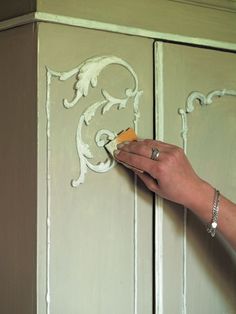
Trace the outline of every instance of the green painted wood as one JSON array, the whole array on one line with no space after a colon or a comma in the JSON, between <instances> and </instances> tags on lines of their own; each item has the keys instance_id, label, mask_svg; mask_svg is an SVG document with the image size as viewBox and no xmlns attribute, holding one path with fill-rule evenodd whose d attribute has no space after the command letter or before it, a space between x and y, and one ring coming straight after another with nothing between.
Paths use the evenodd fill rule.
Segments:
<instances>
[{"instance_id":1,"label":"green painted wood","mask_svg":"<svg viewBox=\"0 0 236 314\"><path fill-rule=\"evenodd\" d=\"M96 22L116 25L121 27L125 27L175 35L179 35L196 38L200 38L235 43L236 37L236 27L235 10L229 8L229 0L220 1L220 5L207 5L208 1L190 1L150 0L146 2L139 0L113 2L106 0L97 1L93 0L86 1L82 0L69 0L66 2L62 0L52 0L48 1L40 0L24 0L20 2L15 0L1 4L0 20L4 20L21 16L32 12L52 15L67 18L87 20L92 23ZM233 5L231 0L230 7ZM202 4L206 2L205 6Z\"/></svg>"},{"instance_id":2,"label":"green painted wood","mask_svg":"<svg viewBox=\"0 0 236 314\"><path fill-rule=\"evenodd\" d=\"M45 107L46 87L46 66L55 71L69 71L89 58L106 55L117 56L132 66L139 80L139 86L144 92L140 102L139 137L152 137L153 123L152 75L153 71L152 54L153 40L63 26L41 23L39 27L39 138L39 183L40 207L38 219L38 250L39 274L38 289L39 293L38 312L45 312L45 288L49 280L49 292L51 303L47 305L50 314L75 313L152 313L153 300L152 293L152 277L153 273L152 250L152 196L140 183L135 189L133 175L121 167L116 167L108 172L99 174L88 169L84 183L75 188L71 187L71 179L77 177L81 166L76 149L75 135L80 116L88 106L102 99L101 88L105 89L115 97L125 97L125 88L134 88L134 79L124 66L110 65L102 71L98 77L98 85L95 89L90 86L88 96L81 99L73 108L67 109L63 106L63 98L73 99L75 76L64 82L53 77L51 83L50 114L46 115ZM97 148L93 138L98 130L106 128L117 132L133 124L133 114L130 100L126 109L118 110L115 107L102 116L99 109L88 126L83 126L83 138L90 146L94 157L90 161L95 164L108 158L104 148ZM49 269L45 269L45 263L47 250L45 238L47 212L50 208L50 239L51 243ZM44 192L49 192L50 200Z\"/></svg>"},{"instance_id":3,"label":"green painted wood","mask_svg":"<svg viewBox=\"0 0 236 314\"><path fill-rule=\"evenodd\" d=\"M209 236L204 225L192 214L188 213L186 222L182 216L183 210L175 205L168 202L164 215L164 242L163 277L164 287L163 291L164 299L163 303L164 313L171 313L177 301L181 301L183 310L187 313L235 313L236 305L235 300L236 286L235 259L235 252L219 238L213 239ZM223 89L236 90L235 68L236 54L193 47L182 46L173 44L164 44L163 51L163 59L164 117L164 140L182 146L182 140L180 132L182 128L181 119L178 113L178 108L184 108L189 94L194 91L199 91L205 95L211 91ZM189 132L187 139L187 154L194 167L201 177L220 189L221 192L235 202L235 157L236 110L235 97L226 96L215 100L211 105L201 107L196 100L195 104L195 110L187 115ZM183 271L179 270L178 266L182 259ZM185 298L181 300L180 292L184 293ZM180 308L174 313L182 313ZM179 279L179 286L176 284ZM171 302L171 298L176 301Z\"/></svg>"}]
</instances>

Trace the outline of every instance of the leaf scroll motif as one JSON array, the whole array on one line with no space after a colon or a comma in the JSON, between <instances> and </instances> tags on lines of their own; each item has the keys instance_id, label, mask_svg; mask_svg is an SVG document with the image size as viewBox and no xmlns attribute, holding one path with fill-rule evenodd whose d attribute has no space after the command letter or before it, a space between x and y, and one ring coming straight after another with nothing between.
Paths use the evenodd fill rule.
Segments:
<instances>
[{"instance_id":1,"label":"leaf scroll motif","mask_svg":"<svg viewBox=\"0 0 236 314\"><path fill-rule=\"evenodd\" d=\"M97 86L99 75L104 68L110 65L115 64L123 67L130 73L133 80L133 88L127 88L125 91L125 97L121 98L112 97L109 92L104 89L101 90L102 99L90 105L82 114L79 119L76 134L76 140L77 152L80 162L80 173L77 179L72 179L72 186L77 187L85 181L85 176L87 172L88 168L93 171L98 172L105 172L110 170L115 165L115 161L110 157L103 161L93 165L90 160L94 157L88 144L84 142L82 134L84 126L88 126L98 112L102 115L106 114L111 108L115 107L119 110L126 108L127 104L129 103L133 105L133 122L135 131L138 132L138 121L140 116L139 109L139 100L143 92L138 89L138 79L136 74L130 65L122 59L115 56L100 56L98 57L93 57L80 64L80 65L68 72L57 72L47 69L50 76L54 76L63 81L75 76L76 78L76 82L74 86L75 91L72 100L63 99L63 106L68 109L76 105L82 97L86 97L89 93L90 88L96 88ZM98 147L103 147L107 141L113 139L116 135L115 131L102 129L96 133L95 141ZM50 84L49 82L47 97L47 110L49 109L50 99Z\"/></svg>"},{"instance_id":2,"label":"leaf scroll motif","mask_svg":"<svg viewBox=\"0 0 236 314\"><path fill-rule=\"evenodd\" d=\"M75 74L75 70L77 70L76 80L77 80L75 87L75 95L71 102L66 99L64 99L63 103L66 108L70 108L74 106L78 102L82 96L86 97L88 94L90 86L94 88L97 86L98 77L101 71L107 66L111 64L117 64L122 65L127 68L128 65L129 70L135 79L137 79L135 74L133 70L126 62L119 58L114 56L99 56L101 57L96 57L89 59L84 62L78 67L66 75L62 75L61 80L67 79Z\"/></svg>"},{"instance_id":3,"label":"leaf scroll motif","mask_svg":"<svg viewBox=\"0 0 236 314\"><path fill-rule=\"evenodd\" d=\"M236 90L231 90L224 89L220 90L215 90L210 92L206 95L200 92L196 91L191 92L188 97L187 99L185 108L179 108L178 112L181 116L182 121L182 125L181 136L183 140L183 147L186 154L187 151L187 137L188 129L187 118L187 114L192 113L194 110L194 104L196 100L198 100L201 106L206 106L212 104L213 101L215 97L232 96L236 96Z\"/></svg>"}]
</instances>

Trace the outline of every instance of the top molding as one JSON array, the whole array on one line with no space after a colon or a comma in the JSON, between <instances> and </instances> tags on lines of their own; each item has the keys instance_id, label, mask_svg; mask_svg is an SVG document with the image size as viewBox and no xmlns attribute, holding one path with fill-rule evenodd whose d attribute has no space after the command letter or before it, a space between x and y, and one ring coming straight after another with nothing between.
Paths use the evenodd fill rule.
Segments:
<instances>
[{"instance_id":1,"label":"top molding","mask_svg":"<svg viewBox=\"0 0 236 314\"><path fill-rule=\"evenodd\" d=\"M192 5L200 6L225 11L236 12L236 1L234 0L223 0L225 1L219 0L168 0L171 1L178 2L187 4Z\"/></svg>"},{"instance_id":2,"label":"top molding","mask_svg":"<svg viewBox=\"0 0 236 314\"><path fill-rule=\"evenodd\" d=\"M36 18L42 15L44 22L48 17L48 22L58 19L60 21L64 20L63 24L80 24L80 21L87 21L92 24L97 23L109 27L104 29L110 31L109 25L116 26L118 32L130 33L123 28L141 30L141 36L143 36L143 30L159 34L166 34L224 42L236 43L236 13L233 9L236 5L235 0L178 0L174 1L164 0L150 0L146 1L140 0L122 0L116 1L98 0L46 0L10 0L3 2L0 6L0 20L4 21L10 18L15 18L30 14L35 14ZM153 38L157 38L156 34ZM87 25L86 27L92 28Z\"/></svg>"},{"instance_id":3,"label":"top molding","mask_svg":"<svg viewBox=\"0 0 236 314\"><path fill-rule=\"evenodd\" d=\"M155 30L151 30L143 28L120 25L116 24L97 21L87 19L75 18L69 16L65 16L52 14L41 12L37 12L24 15L0 22L0 32L11 28L28 24L32 23L41 22L53 23L84 28L100 30L123 34L132 35L149 38L156 40L187 44L191 45L207 47L231 51L234 52L236 51L236 39L231 41L227 41L215 40L210 38L189 36L173 33L164 32L160 32Z\"/></svg>"}]
</instances>

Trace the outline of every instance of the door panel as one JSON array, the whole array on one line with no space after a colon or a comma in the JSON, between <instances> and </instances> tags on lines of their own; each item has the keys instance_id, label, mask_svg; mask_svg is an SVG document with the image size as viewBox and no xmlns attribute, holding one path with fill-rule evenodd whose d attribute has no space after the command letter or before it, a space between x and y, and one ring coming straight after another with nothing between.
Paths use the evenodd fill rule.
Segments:
<instances>
[{"instance_id":1,"label":"door panel","mask_svg":"<svg viewBox=\"0 0 236 314\"><path fill-rule=\"evenodd\" d=\"M236 176L236 168L235 164L236 154L235 136L236 132L236 54L180 45L158 43L157 49L161 49L163 58L163 66L164 124L164 140L181 146L184 144L188 157L196 170L202 178L208 181L225 195L235 202ZM189 212L185 215L184 211L172 204L164 204L163 233L163 248L164 255L163 266L163 299L164 313L170 313L170 303L178 304L175 296L183 292L182 305L182 311L188 313L236 313L236 263L235 254L219 236L214 240L207 234L205 226L194 215ZM182 279L179 283L179 291L173 291L172 283L179 279L179 270ZM176 245L181 252L182 268L177 267L180 254L176 255ZM174 296L174 303L170 300L169 295ZM182 108L182 118L178 111ZM171 236L177 233L176 230L180 231L175 237ZM206 98L210 92L214 93ZM190 113L185 114L186 110Z\"/></svg>"},{"instance_id":2,"label":"door panel","mask_svg":"<svg viewBox=\"0 0 236 314\"><path fill-rule=\"evenodd\" d=\"M153 130L152 67L152 40L143 39L64 26L39 24L39 80L40 84L39 131L40 135L39 148L39 157L45 154L46 158L40 157L39 164L40 171L39 183L40 207L38 223L39 233L39 258L41 266L38 273L39 290L42 291L38 306L40 314L46 309L53 314L98 313L152 313L152 195L136 182L136 178L122 167L113 164L103 146L109 137L128 127L134 127L140 137L152 137ZM48 296L46 305L43 298L44 292ZM47 194L41 194L46 188Z\"/></svg>"}]
</instances>

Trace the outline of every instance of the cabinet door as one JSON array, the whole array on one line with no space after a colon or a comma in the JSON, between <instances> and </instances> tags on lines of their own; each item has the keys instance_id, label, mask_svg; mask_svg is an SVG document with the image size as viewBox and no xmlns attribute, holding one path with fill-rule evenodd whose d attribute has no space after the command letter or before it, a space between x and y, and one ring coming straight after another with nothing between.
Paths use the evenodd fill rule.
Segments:
<instances>
[{"instance_id":1,"label":"cabinet door","mask_svg":"<svg viewBox=\"0 0 236 314\"><path fill-rule=\"evenodd\" d=\"M39 115L38 166L39 176L38 187L39 191L38 212L38 313L65 314L111 314L152 313L152 195L141 186L131 172L115 164L104 148L104 144L121 130L132 127L137 131L139 137L151 138L153 134L152 63L152 40L103 32L49 24L39 24Z\"/></svg>"},{"instance_id":2,"label":"cabinet door","mask_svg":"<svg viewBox=\"0 0 236 314\"><path fill-rule=\"evenodd\" d=\"M156 43L157 107L157 136L168 142L183 146L193 166L200 176L216 187L227 197L236 203L236 139L236 55L232 53L182 45ZM162 248L159 252L162 259L157 260L157 270L163 270L162 277L157 283L160 291L157 301L162 313L218 313L236 313L236 263L235 252L218 236L214 239L209 236L204 225L191 213L169 202L164 202L163 208L157 206L157 214L163 219L158 225L162 232ZM163 216L159 213L164 209Z\"/></svg>"}]
</instances>

